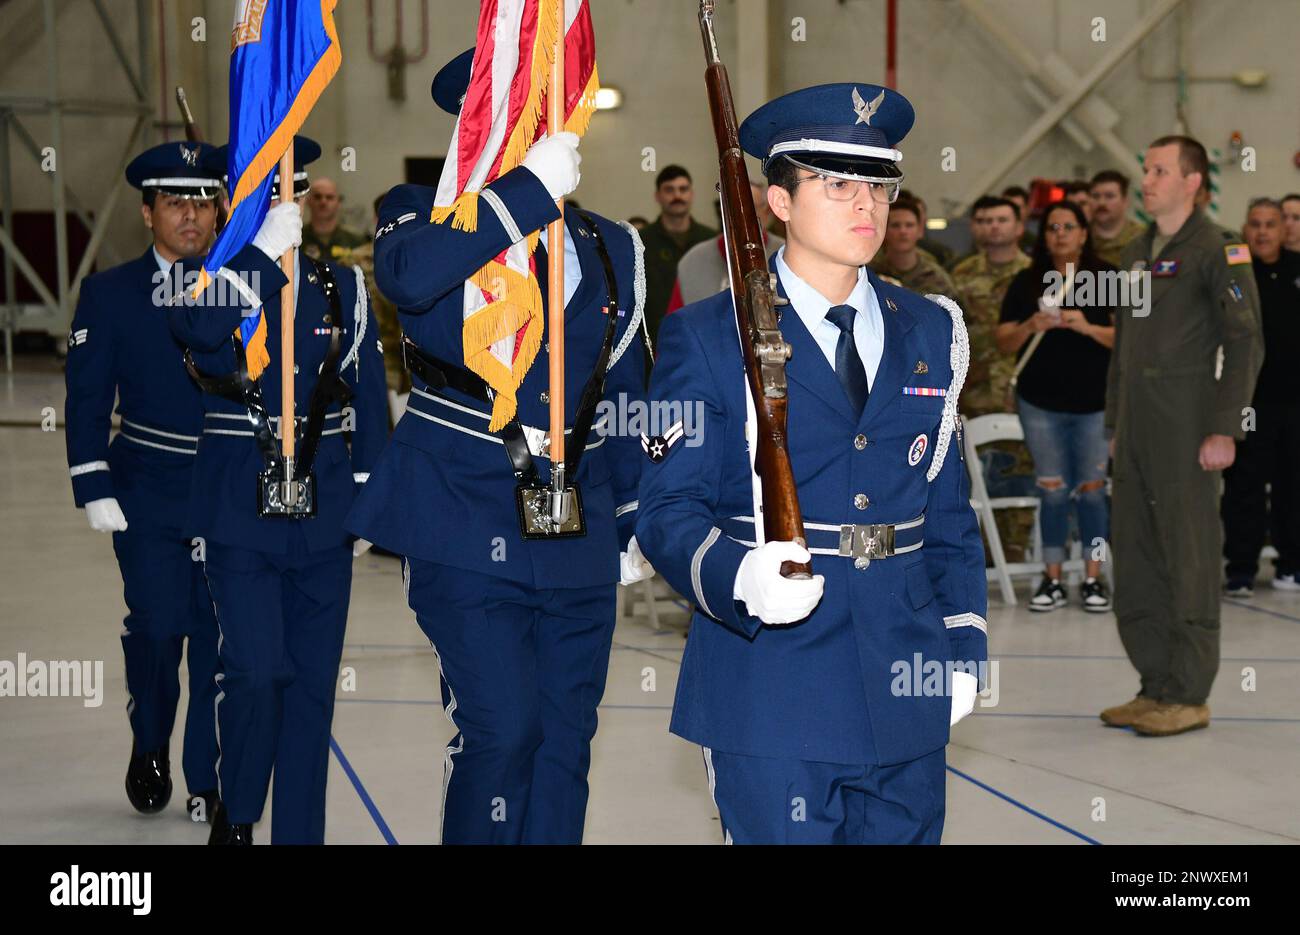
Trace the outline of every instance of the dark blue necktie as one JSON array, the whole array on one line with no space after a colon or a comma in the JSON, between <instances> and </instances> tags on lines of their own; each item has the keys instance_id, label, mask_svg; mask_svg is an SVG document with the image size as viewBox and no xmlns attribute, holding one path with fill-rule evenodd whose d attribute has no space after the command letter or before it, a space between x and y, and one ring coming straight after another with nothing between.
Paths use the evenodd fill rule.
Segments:
<instances>
[{"instance_id":1,"label":"dark blue necktie","mask_svg":"<svg viewBox=\"0 0 1300 935\"><path fill-rule=\"evenodd\" d=\"M861 415L869 393L865 368L857 350L853 335L853 327L856 309L847 304L830 307L825 318L840 330L835 355L835 370L854 412Z\"/></svg>"}]
</instances>

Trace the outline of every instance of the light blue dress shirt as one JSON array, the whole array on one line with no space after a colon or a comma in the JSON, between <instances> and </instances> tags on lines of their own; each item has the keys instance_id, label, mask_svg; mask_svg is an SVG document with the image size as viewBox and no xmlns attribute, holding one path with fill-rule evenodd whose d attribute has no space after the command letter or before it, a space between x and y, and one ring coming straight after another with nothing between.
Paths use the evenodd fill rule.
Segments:
<instances>
[{"instance_id":1,"label":"light blue dress shirt","mask_svg":"<svg viewBox=\"0 0 1300 935\"><path fill-rule=\"evenodd\" d=\"M566 228L564 239L564 267L565 273L564 294L566 308L580 284L582 277L582 271L571 231ZM549 248L546 228L542 228L540 237L541 243L549 252Z\"/></svg>"},{"instance_id":2,"label":"light blue dress shirt","mask_svg":"<svg viewBox=\"0 0 1300 935\"><path fill-rule=\"evenodd\" d=\"M869 281L865 266L859 269L857 283L844 303L833 303L791 271L784 259L784 245L776 255L777 270L790 303L834 370L836 347L841 333L838 327L826 319L827 313L834 304L848 304L857 310L854 320L853 339L866 373L869 388L873 386L883 354L884 332L883 317L877 297Z\"/></svg>"}]
</instances>

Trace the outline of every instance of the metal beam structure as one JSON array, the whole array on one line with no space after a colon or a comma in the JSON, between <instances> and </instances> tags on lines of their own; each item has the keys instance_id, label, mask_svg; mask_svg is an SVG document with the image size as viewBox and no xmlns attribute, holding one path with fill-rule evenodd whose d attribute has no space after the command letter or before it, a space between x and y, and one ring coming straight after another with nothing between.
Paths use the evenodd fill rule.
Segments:
<instances>
[{"instance_id":1,"label":"metal beam structure","mask_svg":"<svg viewBox=\"0 0 1300 935\"><path fill-rule=\"evenodd\" d=\"M6 371L12 371L13 334L17 326L16 271L30 283L48 312L53 316L57 334L62 340L71 320L71 308L83 280L100 252L117 254L104 247L104 239L122 186L123 171L149 125L152 116L150 58L151 25L147 0L135 0L137 60L133 68L127 49L103 0L92 0L91 5L130 87L133 99L62 97L59 81L58 17L68 5L66 0L37 0L41 7L47 77L46 95L0 93L0 240L5 252L3 272L6 295L3 320ZM45 285L13 239L13 168L10 133L12 129L29 154L39 162L43 151L19 119L19 113L49 115L48 143L55 155L55 171L50 173L55 236L56 282L53 291ZM69 184L65 146L65 120L67 116L133 117L132 127L113 179L96 213L92 215ZM67 214L70 207L92 234L75 272L71 272L68 248Z\"/></svg>"},{"instance_id":2,"label":"metal beam structure","mask_svg":"<svg viewBox=\"0 0 1300 935\"><path fill-rule=\"evenodd\" d=\"M963 213L974 200L987 191L991 191L1006 174L1014 169L1041 140L1049 132L1078 106L1093 90L1152 30L1180 5L1183 0L1159 0L1130 33L1106 54L1025 131L1020 138L1003 150L1001 155L990 163L989 168L976 180L958 206L955 213Z\"/></svg>"},{"instance_id":3,"label":"metal beam structure","mask_svg":"<svg viewBox=\"0 0 1300 935\"><path fill-rule=\"evenodd\" d=\"M39 145L18 116L10 111L0 111L8 114L10 126L19 140L35 161L39 162L41 158ZM70 208L88 230L94 227L94 221L84 201L71 186L65 184L65 194ZM120 255L109 244L105 243L101 245L101 252L109 262L115 264L122 261ZM6 165L6 161L0 160L0 165Z\"/></svg>"},{"instance_id":4,"label":"metal beam structure","mask_svg":"<svg viewBox=\"0 0 1300 935\"><path fill-rule=\"evenodd\" d=\"M1056 52L1038 53L1028 48L1008 26L1006 22L987 9L981 0L960 0L961 6L1001 48L1004 53L1017 62L1024 77L1026 91L1044 111L1077 81L1079 77ZM1141 177L1141 166L1133 152L1112 130L1119 119L1119 114L1097 95L1091 95L1081 103L1074 113L1061 121L1060 126L1082 149L1089 150L1095 145L1103 146L1118 168L1131 177Z\"/></svg>"}]
</instances>

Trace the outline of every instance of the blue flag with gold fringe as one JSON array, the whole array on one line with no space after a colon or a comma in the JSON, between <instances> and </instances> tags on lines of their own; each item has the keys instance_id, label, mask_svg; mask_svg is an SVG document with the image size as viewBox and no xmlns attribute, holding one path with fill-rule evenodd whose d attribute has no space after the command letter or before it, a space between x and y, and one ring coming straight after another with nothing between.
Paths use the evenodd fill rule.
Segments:
<instances>
[{"instance_id":1,"label":"blue flag with gold fringe","mask_svg":"<svg viewBox=\"0 0 1300 935\"><path fill-rule=\"evenodd\" d=\"M203 291L222 266L253 239L267 213L277 163L341 64L341 51L333 15L337 0L239 0L232 29L229 92L230 125L227 170L230 195L229 218L208 255L194 295ZM265 315L260 307L242 322L237 335L244 346L250 375L256 379L269 362Z\"/></svg>"}]
</instances>

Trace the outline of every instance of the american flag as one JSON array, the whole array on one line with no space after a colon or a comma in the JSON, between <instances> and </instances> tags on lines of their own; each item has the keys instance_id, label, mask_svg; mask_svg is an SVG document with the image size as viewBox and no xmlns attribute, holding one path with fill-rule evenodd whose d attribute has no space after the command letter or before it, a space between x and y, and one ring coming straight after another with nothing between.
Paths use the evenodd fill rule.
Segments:
<instances>
[{"instance_id":1,"label":"american flag","mask_svg":"<svg viewBox=\"0 0 1300 935\"><path fill-rule=\"evenodd\" d=\"M553 58L560 5L563 1L565 40L565 130L583 134L594 111L598 82L593 31L587 0L482 0L469 87L463 102L436 195L431 221L466 230L476 230L479 192L492 181L519 165L529 147L546 133L548 78ZM515 393L540 349L544 326L543 304L532 255L539 240L536 231L494 257L465 283L463 313L463 350L466 367L479 375L496 391L489 430L497 431L513 417L517 408Z\"/></svg>"}]
</instances>

